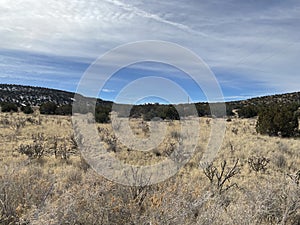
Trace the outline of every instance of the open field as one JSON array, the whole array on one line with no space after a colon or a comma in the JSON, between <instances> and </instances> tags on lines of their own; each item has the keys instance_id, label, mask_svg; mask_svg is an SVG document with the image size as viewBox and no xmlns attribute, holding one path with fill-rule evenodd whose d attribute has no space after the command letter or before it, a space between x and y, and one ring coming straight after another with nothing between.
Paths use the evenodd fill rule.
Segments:
<instances>
[{"instance_id":1,"label":"open field","mask_svg":"<svg viewBox=\"0 0 300 225\"><path fill-rule=\"evenodd\" d=\"M26 115L19 113L9 114L1 113L0 121L0 224L143 224L260 224L285 224L300 225L300 139L261 136L255 132L256 119L234 119L226 124L226 131L221 148L212 164L200 166L200 161L208 142L213 121L209 118L200 118L200 129L198 145L192 159L173 177L159 184L130 187L112 182L98 175L81 156L73 132L71 117L58 116ZM150 165L165 159L173 152L181 138L188 138L179 134L180 129L179 121L161 121L168 127L162 143L156 148L146 152L134 151L118 141L110 124L97 124L97 129L104 146L112 156L128 164L143 165ZM130 125L135 135L141 138L149 136L149 127L147 123L138 119L131 119ZM137 183L143 178L136 177Z\"/></svg>"}]
</instances>

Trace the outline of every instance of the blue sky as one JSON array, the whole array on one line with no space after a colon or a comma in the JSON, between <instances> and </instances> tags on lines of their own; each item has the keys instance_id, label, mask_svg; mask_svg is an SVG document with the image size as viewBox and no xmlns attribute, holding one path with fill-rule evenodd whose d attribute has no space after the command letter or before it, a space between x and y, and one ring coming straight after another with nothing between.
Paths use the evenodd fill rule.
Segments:
<instances>
[{"instance_id":1,"label":"blue sky","mask_svg":"<svg viewBox=\"0 0 300 225\"><path fill-rule=\"evenodd\" d=\"M67 0L63 1L51 0L25 0L20 1L2 0L0 4L0 83L22 84L54 88L75 91L81 78L89 66L99 57L117 46L132 42L146 40L159 40L173 42L193 51L204 61L215 75L220 85L226 100L233 100L278 93L299 91L300 51L300 2L296 0L272 0L261 1L257 0L243 1L230 0L184 1L174 0L170 1L144 0L123 1L119 0ZM103 99L114 100L122 88L137 79L149 76L156 76L169 79L184 88L193 101L206 101L205 96L199 88L188 75L178 69L171 66L152 62L144 62L121 69L110 79L100 94ZM149 98L151 102L158 100ZM145 82L145 87L151 85Z\"/></svg>"}]
</instances>

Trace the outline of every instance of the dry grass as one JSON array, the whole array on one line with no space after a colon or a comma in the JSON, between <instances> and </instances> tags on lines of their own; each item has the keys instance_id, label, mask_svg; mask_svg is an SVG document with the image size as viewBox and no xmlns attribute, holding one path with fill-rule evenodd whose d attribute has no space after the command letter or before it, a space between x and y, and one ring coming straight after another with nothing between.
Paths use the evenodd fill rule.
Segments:
<instances>
[{"instance_id":1,"label":"dry grass","mask_svg":"<svg viewBox=\"0 0 300 225\"><path fill-rule=\"evenodd\" d=\"M221 148L211 167L220 176L223 168L225 176L230 171L238 160L236 173L225 182L221 192L216 178L210 181L199 164L203 151L207 146L212 120L205 118L200 119L200 133L198 146L192 159L173 177L161 183L149 186L129 187L114 183L96 174L81 157L74 141L70 117L15 114L1 114L0 119L0 224L130 224L271 224L286 224L293 225L300 224L300 188L299 184L300 174L300 155L298 139L285 139L258 135L255 131L255 119L234 119L227 124L225 137ZM139 165L149 165L163 160L170 155L180 140L180 128L178 121L163 122L168 128L163 142L153 150L146 152L140 152L123 145L113 134L111 126L107 124L98 124L99 135L108 150L115 157L127 163ZM133 133L141 138L149 137L149 128L147 123L136 119L129 122ZM44 148L40 156L20 153L20 145L29 146L34 150L36 143ZM269 162L261 166L265 169L253 169L252 163L260 164L263 158Z\"/></svg>"}]
</instances>

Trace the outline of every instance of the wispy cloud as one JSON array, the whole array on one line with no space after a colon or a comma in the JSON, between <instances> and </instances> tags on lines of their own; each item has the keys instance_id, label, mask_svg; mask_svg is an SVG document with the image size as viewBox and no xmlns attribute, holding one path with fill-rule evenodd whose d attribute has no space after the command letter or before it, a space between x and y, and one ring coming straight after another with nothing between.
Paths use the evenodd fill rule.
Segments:
<instances>
[{"instance_id":1,"label":"wispy cloud","mask_svg":"<svg viewBox=\"0 0 300 225\"><path fill-rule=\"evenodd\" d=\"M112 89L102 88L104 89L100 90L106 93L112 93L116 91Z\"/></svg>"},{"instance_id":2,"label":"wispy cloud","mask_svg":"<svg viewBox=\"0 0 300 225\"><path fill-rule=\"evenodd\" d=\"M106 1L120 7L126 11L127 11L135 16L141 17L146 19L150 19L159 22L157 23L161 23L172 26L175 28L185 31L190 32L188 33L193 33L207 37L207 35L206 34L199 31L194 30L190 28L187 24L183 24L179 22L177 22L170 20L166 19L162 17L157 14L141 9L133 5L127 4L117 0L104 0Z\"/></svg>"},{"instance_id":3,"label":"wispy cloud","mask_svg":"<svg viewBox=\"0 0 300 225\"><path fill-rule=\"evenodd\" d=\"M178 0L169 1L147 0L124 1L120 0L67 0L63 1L49 0L40 1L36 0L17 1L1 0L0 8L0 82L28 80L28 84L33 79L44 79L46 84L50 79L53 87L55 80L65 80L60 85L66 85L64 89L75 89L76 85L88 64L109 50L121 44L148 39L155 39L174 42L190 49L199 55L216 74L227 96L243 96L243 93L252 92L256 85L257 89L256 93L264 91L285 92L298 90L300 65L298 61L300 53L300 30L298 29L300 21L300 2L296 0L278 1L248 1L228 0L196 1L192 0L185 3ZM171 74L170 68L148 68L140 66L139 70L150 70L157 75L163 69ZM180 55L173 55L174 59L185 61ZM146 48L140 51L146 53Z\"/></svg>"}]
</instances>

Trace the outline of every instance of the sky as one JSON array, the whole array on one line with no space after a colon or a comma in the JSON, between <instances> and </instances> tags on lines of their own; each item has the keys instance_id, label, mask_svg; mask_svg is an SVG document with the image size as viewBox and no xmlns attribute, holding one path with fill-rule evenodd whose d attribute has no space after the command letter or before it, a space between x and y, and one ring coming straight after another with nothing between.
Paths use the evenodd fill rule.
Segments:
<instances>
[{"instance_id":1,"label":"sky","mask_svg":"<svg viewBox=\"0 0 300 225\"><path fill-rule=\"evenodd\" d=\"M191 0L183 1L175 0L169 1L147 0L85 0L0 0L0 83L32 85L72 91L76 91L86 71L102 56L121 45L148 40L155 40L174 43L187 49L199 57L215 77L226 101L228 101L273 94L299 91L300 77L298 71L300 71L300 2L296 0L245 0ZM155 82L143 82L140 78L157 77L167 79L186 91L186 96L173 99L174 103L185 101L207 101L207 96L203 88L188 74L175 66L160 62L146 61L125 66L113 74L105 74L105 69L99 68L98 76L108 82L99 91L99 97L108 100L120 99L126 103L133 100L118 97L122 89L135 84L140 88L133 89L140 98L135 100L139 102L164 101L154 92L151 98L148 92L143 100L143 89L157 86ZM172 90L161 85L161 88L172 95ZM173 55L178 60L187 60L179 55ZM147 50L140 49L141 53L147 56ZM125 54L119 57L129 57Z\"/></svg>"}]
</instances>

